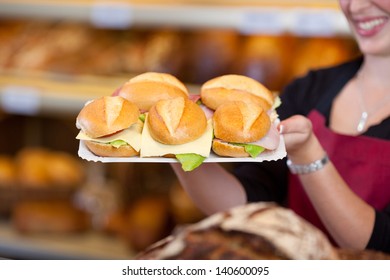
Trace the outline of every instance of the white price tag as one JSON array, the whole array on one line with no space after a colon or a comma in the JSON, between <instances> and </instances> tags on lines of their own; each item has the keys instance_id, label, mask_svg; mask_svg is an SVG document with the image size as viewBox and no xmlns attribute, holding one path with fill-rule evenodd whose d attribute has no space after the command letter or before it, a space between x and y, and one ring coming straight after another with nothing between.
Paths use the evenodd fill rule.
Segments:
<instances>
[{"instance_id":1,"label":"white price tag","mask_svg":"<svg viewBox=\"0 0 390 280\"><path fill-rule=\"evenodd\" d=\"M102 3L97 3L92 7L91 16L91 21L95 26L105 28L125 29L132 25L133 16L132 15L132 9L130 5L124 3L106 2L108 3L100 2Z\"/></svg>"},{"instance_id":2,"label":"white price tag","mask_svg":"<svg viewBox=\"0 0 390 280\"><path fill-rule=\"evenodd\" d=\"M328 36L333 35L336 31L334 27L335 23L335 18L337 15L334 11L328 10L315 10L311 11L297 10L294 14L291 27L291 31L295 34L305 36Z\"/></svg>"},{"instance_id":3,"label":"white price tag","mask_svg":"<svg viewBox=\"0 0 390 280\"><path fill-rule=\"evenodd\" d=\"M34 115L38 113L40 109L41 105L41 96L40 91L36 88L25 86L18 86L10 85L3 88L0 93L0 100L2 108L7 112L20 114L27 115Z\"/></svg>"},{"instance_id":4,"label":"white price tag","mask_svg":"<svg viewBox=\"0 0 390 280\"><path fill-rule=\"evenodd\" d=\"M279 34L285 32L285 26L283 18L284 13L282 11L273 9L264 9L258 10L254 10L246 11L242 14L241 21L239 27L241 32L245 34Z\"/></svg>"}]
</instances>

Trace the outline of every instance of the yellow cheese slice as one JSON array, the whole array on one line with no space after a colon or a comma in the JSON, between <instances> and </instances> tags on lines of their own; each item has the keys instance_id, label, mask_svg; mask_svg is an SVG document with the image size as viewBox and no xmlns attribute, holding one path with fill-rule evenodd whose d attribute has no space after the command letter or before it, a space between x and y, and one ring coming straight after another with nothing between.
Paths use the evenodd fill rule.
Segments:
<instances>
[{"instance_id":1,"label":"yellow cheese slice","mask_svg":"<svg viewBox=\"0 0 390 280\"><path fill-rule=\"evenodd\" d=\"M189 143L177 145L166 145L154 140L150 134L148 126L146 120L145 122L142 134L142 139L140 157L156 157L163 156L169 154L178 154L193 153L198 154L204 157L208 157L210 153L213 135L213 132L211 120L209 120L207 126L205 133L199 138Z\"/></svg>"},{"instance_id":2,"label":"yellow cheese slice","mask_svg":"<svg viewBox=\"0 0 390 280\"><path fill-rule=\"evenodd\" d=\"M100 142L101 143L107 143L118 140L122 140L126 142L130 145L138 152L140 151L141 147L141 141L142 137L141 133L142 127L142 123L140 120L139 122L122 131L115 134L111 136L95 138L91 138L81 131L79 133L76 137L76 139L83 140Z\"/></svg>"}]
</instances>

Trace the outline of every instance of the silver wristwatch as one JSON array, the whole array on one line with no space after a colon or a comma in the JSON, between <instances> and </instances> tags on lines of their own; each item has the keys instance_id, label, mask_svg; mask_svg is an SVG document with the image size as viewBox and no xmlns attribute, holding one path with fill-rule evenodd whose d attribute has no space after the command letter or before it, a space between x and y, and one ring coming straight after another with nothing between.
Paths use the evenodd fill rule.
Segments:
<instances>
[{"instance_id":1,"label":"silver wristwatch","mask_svg":"<svg viewBox=\"0 0 390 280\"><path fill-rule=\"evenodd\" d=\"M314 172L321 169L329 162L329 158L327 154L325 153L324 157L311 163L303 165L293 164L291 160L287 158L287 165L290 170L292 174L306 174Z\"/></svg>"}]
</instances>

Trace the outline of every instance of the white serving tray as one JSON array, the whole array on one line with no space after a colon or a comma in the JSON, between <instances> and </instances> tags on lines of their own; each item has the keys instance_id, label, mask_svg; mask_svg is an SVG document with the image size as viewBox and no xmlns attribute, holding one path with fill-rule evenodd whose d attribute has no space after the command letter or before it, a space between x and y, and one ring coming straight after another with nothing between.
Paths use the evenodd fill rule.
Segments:
<instances>
[{"instance_id":1,"label":"white serving tray","mask_svg":"<svg viewBox=\"0 0 390 280\"><path fill-rule=\"evenodd\" d=\"M85 145L83 140L80 140L79 148L78 153L79 157L83 159L88 161L108 163L128 162L131 163L169 163L178 162L175 158L153 157L145 157L141 158L137 156L135 157L103 157L97 156L92 153L88 149ZM266 151L262 153L256 158L246 157L242 158L222 157L218 156L212 152L211 152L209 157L205 159L204 163L211 162L254 162L273 161L281 159L286 156L286 152L284 140L281 135L279 145L277 149L272 151Z\"/></svg>"}]
</instances>

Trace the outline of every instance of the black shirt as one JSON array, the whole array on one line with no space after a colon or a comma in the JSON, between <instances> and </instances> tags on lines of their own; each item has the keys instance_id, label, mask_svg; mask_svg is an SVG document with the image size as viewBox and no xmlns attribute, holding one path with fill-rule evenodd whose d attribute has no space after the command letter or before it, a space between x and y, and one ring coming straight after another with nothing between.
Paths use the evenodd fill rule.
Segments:
<instances>
[{"instance_id":1,"label":"black shirt","mask_svg":"<svg viewBox=\"0 0 390 280\"><path fill-rule=\"evenodd\" d=\"M364 59L360 58L337 66L309 72L306 76L295 80L285 88L281 94L282 106L278 108L278 114L282 120L296 114L306 115L315 108L324 115L328 125L333 100L340 92L349 80L355 76ZM243 185L246 191L248 202L263 201L275 201L284 206L287 198L288 172L286 164L286 158L282 160L263 163L243 163L236 166L234 173ZM374 228L367 249L372 249L386 252L390 252L390 201L389 206L383 211L376 211L376 216ZM382 139L390 140L390 118L388 118L381 123L368 129L363 135Z\"/></svg>"}]
</instances>

